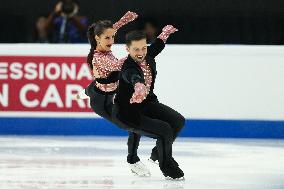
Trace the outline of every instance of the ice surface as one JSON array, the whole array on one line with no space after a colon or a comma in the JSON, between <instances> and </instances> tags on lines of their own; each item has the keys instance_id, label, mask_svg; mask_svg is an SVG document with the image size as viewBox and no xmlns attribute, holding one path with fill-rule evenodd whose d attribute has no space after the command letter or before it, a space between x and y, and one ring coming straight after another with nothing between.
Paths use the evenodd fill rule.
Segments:
<instances>
[{"instance_id":1,"label":"ice surface","mask_svg":"<svg viewBox=\"0 0 284 189\"><path fill-rule=\"evenodd\" d=\"M148 188L163 189L278 189L284 189L284 140L267 140L231 139L180 138L174 143L173 150L174 157L178 162L185 173L185 181L173 181L165 180L157 165L147 161L152 148L155 144L154 139L142 138L138 152L141 160L149 167L152 174L150 178L144 178L135 176L131 173L126 161L127 149L127 138L123 137L62 137L0 136L0 189L90 189L125 189L144 189Z\"/></svg>"}]
</instances>

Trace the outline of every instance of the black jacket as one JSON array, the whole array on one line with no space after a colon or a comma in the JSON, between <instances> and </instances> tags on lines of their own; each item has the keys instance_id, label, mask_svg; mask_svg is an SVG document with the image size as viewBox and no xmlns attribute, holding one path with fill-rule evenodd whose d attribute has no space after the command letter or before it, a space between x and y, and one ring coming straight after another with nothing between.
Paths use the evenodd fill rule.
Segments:
<instances>
[{"instance_id":1,"label":"black jacket","mask_svg":"<svg viewBox=\"0 0 284 189\"><path fill-rule=\"evenodd\" d=\"M139 82L145 84L143 72L138 63L133 60L129 54L128 57L125 61L122 67L120 74L119 84L115 100L116 107L115 110L116 118L128 124L139 126L140 118L140 114L144 107L150 102L158 102L157 96L153 93L156 76L157 75L155 57L164 49L165 45L161 39L157 38L154 43L151 44L148 48L147 54L145 58L147 63L151 69L152 75L152 81L150 91L145 100L140 103L136 103L130 104L130 100L134 92L134 85Z\"/></svg>"}]
</instances>

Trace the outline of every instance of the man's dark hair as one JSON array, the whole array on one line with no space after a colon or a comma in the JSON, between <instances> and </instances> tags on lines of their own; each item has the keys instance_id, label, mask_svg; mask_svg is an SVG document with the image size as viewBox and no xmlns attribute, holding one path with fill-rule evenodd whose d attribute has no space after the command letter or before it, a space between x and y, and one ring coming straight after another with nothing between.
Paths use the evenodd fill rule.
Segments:
<instances>
[{"instance_id":1,"label":"man's dark hair","mask_svg":"<svg viewBox=\"0 0 284 189\"><path fill-rule=\"evenodd\" d=\"M136 41L144 39L146 39L146 35L143 31L139 30L136 30L132 31L126 34L126 45L129 46L130 46L130 45L132 41Z\"/></svg>"}]
</instances>

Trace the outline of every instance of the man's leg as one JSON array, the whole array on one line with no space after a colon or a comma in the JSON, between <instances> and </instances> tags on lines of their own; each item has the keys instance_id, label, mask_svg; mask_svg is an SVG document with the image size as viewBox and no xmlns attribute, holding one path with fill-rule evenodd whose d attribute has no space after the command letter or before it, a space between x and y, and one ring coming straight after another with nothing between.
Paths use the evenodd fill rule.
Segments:
<instances>
[{"instance_id":1,"label":"man's leg","mask_svg":"<svg viewBox=\"0 0 284 189\"><path fill-rule=\"evenodd\" d=\"M146 132L146 136L153 136L155 137L152 137L157 139L157 150L159 154L159 166L164 175L175 179L180 178L182 178L184 175L183 171L179 168L175 162L173 162L172 153L173 134L171 126L168 123L158 119L153 119L147 116L142 115L140 123L139 128L141 132L133 131L140 134L145 134Z\"/></svg>"},{"instance_id":2,"label":"man's leg","mask_svg":"<svg viewBox=\"0 0 284 189\"><path fill-rule=\"evenodd\" d=\"M127 162L131 164L136 163L141 160L139 158L139 156L138 158L137 151L138 149L141 136L138 134L131 132L129 132L128 142L127 143L128 147L128 151Z\"/></svg>"},{"instance_id":3,"label":"man's leg","mask_svg":"<svg viewBox=\"0 0 284 189\"><path fill-rule=\"evenodd\" d=\"M150 171L145 164L143 164L137 154L137 149L138 149L141 136L142 135L133 132L129 132L128 143L127 141L128 147L128 152L127 161L129 165L130 169L135 175L145 177L145 176L147 177L151 175Z\"/></svg>"},{"instance_id":4,"label":"man's leg","mask_svg":"<svg viewBox=\"0 0 284 189\"><path fill-rule=\"evenodd\" d=\"M173 163L172 152L173 132L171 126L167 123L163 121L157 119L153 119L147 116L141 115L139 121L139 126L133 125L129 122L125 120L118 119L117 115L118 109L114 105L113 113L112 117L115 124L122 128L126 129L128 131L133 132L139 135L144 135L153 138L157 139L157 149L160 155L159 158L159 164L160 168L164 175L175 179L178 178L182 178L184 175L181 169Z\"/></svg>"},{"instance_id":5,"label":"man's leg","mask_svg":"<svg viewBox=\"0 0 284 189\"><path fill-rule=\"evenodd\" d=\"M144 111L147 116L161 120L168 123L171 127L173 132L173 141L175 140L181 130L184 126L185 122L185 118L179 113L173 109L161 103L155 102L153 103L149 103L147 107ZM158 160L158 151L156 145L152 150L151 156L151 160L155 161Z\"/></svg>"},{"instance_id":6,"label":"man's leg","mask_svg":"<svg viewBox=\"0 0 284 189\"><path fill-rule=\"evenodd\" d=\"M185 119L180 113L173 109L161 103L155 102L151 103L149 103L143 112L143 114L149 117L154 119L158 119L168 123L171 127L173 131L173 135L174 139L175 139L181 130L184 126L185 122Z\"/></svg>"},{"instance_id":7,"label":"man's leg","mask_svg":"<svg viewBox=\"0 0 284 189\"><path fill-rule=\"evenodd\" d=\"M141 116L141 118L140 129L148 133L150 133L156 136L157 140L157 150L162 154L159 160L161 161L159 166L163 166L165 161L166 162L167 162L171 160L172 156L172 145L173 135L172 130L169 124L163 121L157 119L153 119L147 116Z\"/></svg>"}]
</instances>

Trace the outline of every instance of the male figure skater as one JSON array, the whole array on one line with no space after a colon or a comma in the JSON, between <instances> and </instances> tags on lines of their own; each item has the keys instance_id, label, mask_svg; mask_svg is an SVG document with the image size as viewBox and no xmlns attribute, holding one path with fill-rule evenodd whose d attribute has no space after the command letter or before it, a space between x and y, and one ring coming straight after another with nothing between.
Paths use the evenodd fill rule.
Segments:
<instances>
[{"instance_id":1,"label":"male figure skater","mask_svg":"<svg viewBox=\"0 0 284 189\"><path fill-rule=\"evenodd\" d=\"M128 156L127 161L132 164L136 162L140 161L137 155L137 149L139 145L140 135L145 135L157 139L157 145L152 151L151 157L152 161L159 160L159 166L164 176L174 179L183 179L184 173L179 167L178 163L172 158L172 144L177 135L184 125L184 117L174 110L167 106L160 103L153 91L157 71L156 70L156 66L155 57L162 51L165 46L165 43L170 34L171 34L178 30L169 24L163 28L162 32L153 43L147 48L146 35L141 31L133 31L126 35L126 40L127 50L129 54L122 67L120 75L121 74L115 100L115 104L113 108L113 122L122 128L123 128L131 132L128 141Z\"/></svg>"}]
</instances>

